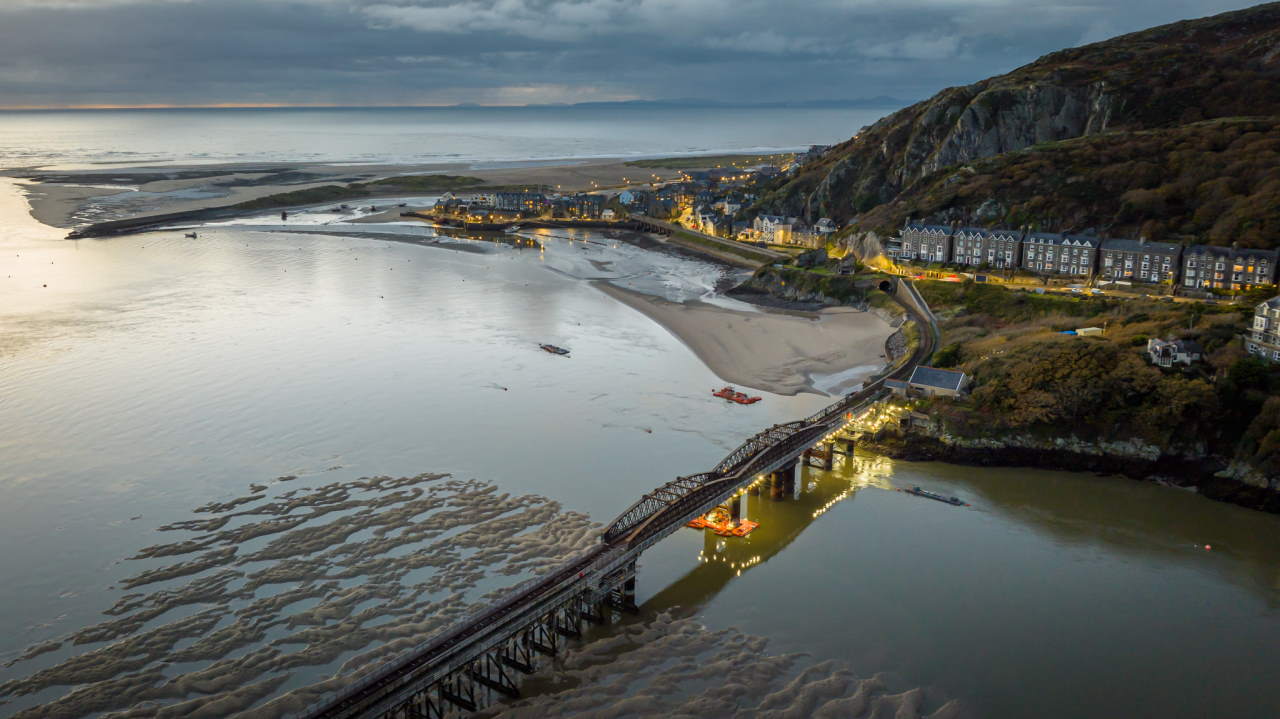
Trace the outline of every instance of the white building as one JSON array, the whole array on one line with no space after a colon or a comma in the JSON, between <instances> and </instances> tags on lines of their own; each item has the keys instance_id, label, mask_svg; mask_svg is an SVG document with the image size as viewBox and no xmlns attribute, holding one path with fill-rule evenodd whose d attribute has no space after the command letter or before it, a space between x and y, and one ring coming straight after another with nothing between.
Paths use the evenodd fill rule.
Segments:
<instances>
[{"instance_id":1,"label":"white building","mask_svg":"<svg viewBox=\"0 0 1280 719\"><path fill-rule=\"evenodd\" d=\"M1258 304L1255 309L1255 313L1251 330L1245 341L1247 351L1251 354L1269 361L1280 362L1280 295Z\"/></svg>"}]
</instances>

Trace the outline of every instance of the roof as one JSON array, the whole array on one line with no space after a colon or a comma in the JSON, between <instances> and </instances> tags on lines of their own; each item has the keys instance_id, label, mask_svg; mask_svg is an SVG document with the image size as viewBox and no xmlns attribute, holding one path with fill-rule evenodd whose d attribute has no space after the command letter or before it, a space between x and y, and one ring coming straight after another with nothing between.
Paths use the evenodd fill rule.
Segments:
<instances>
[{"instance_id":1,"label":"roof","mask_svg":"<svg viewBox=\"0 0 1280 719\"><path fill-rule=\"evenodd\" d=\"M1204 352L1202 347L1197 341L1185 339L1164 340L1156 338L1152 338L1149 342L1149 347L1158 350L1164 348L1169 348L1176 353L1197 354L1203 354Z\"/></svg>"},{"instance_id":2,"label":"roof","mask_svg":"<svg viewBox=\"0 0 1280 719\"><path fill-rule=\"evenodd\" d=\"M1177 351L1184 353L1193 354L1203 354L1203 349L1199 343L1192 340L1180 339L1171 342Z\"/></svg>"},{"instance_id":3,"label":"roof","mask_svg":"<svg viewBox=\"0 0 1280 719\"><path fill-rule=\"evenodd\" d=\"M1208 245L1195 245L1185 249L1188 254L1207 255L1226 257L1234 255L1240 257L1249 257L1277 259L1277 251L1249 248L1237 248Z\"/></svg>"},{"instance_id":4,"label":"roof","mask_svg":"<svg viewBox=\"0 0 1280 719\"><path fill-rule=\"evenodd\" d=\"M906 388L908 383L900 380L893 379L889 379L885 381L885 386L892 388Z\"/></svg>"},{"instance_id":5,"label":"roof","mask_svg":"<svg viewBox=\"0 0 1280 719\"><path fill-rule=\"evenodd\" d=\"M1093 237L1073 236L1062 234L1031 232L1026 235L1024 241L1033 243L1096 248L1100 245L1100 241Z\"/></svg>"},{"instance_id":6,"label":"roof","mask_svg":"<svg viewBox=\"0 0 1280 719\"><path fill-rule=\"evenodd\" d=\"M1130 252L1178 252L1182 247L1177 243L1155 242L1127 239L1111 238L1102 240L1101 246L1103 250L1114 250Z\"/></svg>"},{"instance_id":7,"label":"roof","mask_svg":"<svg viewBox=\"0 0 1280 719\"><path fill-rule=\"evenodd\" d=\"M958 391L963 383L965 376L963 372L923 366L917 366L913 372L909 382L913 385L920 385Z\"/></svg>"},{"instance_id":8,"label":"roof","mask_svg":"<svg viewBox=\"0 0 1280 719\"><path fill-rule=\"evenodd\" d=\"M1261 303L1259 303L1259 307L1266 305L1265 306L1271 309L1276 309L1280 308L1280 296L1276 296L1265 301Z\"/></svg>"},{"instance_id":9,"label":"roof","mask_svg":"<svg viewBox=\"0 0 1280 719\"><path fill-rule=\"evenodd\" d=\"M928 225L917 223L908 223L904 229L920 231L926 231L941 232L949 235L952 231L950 227L943 225Z\"/></svg>"},{"instance_id":10,"label":"roof","mask_svg":"<svg viewBox=\"0 0 1280 719\"><path fill-rule=\"evenodd\" d=\"M956 234L963 233L980 237L993 237L998 236L1016 239L1022 237L1022 232L1017 229L1003 229L999 228L991 229L971 227L966 227L958 229Z\"/></svg>"}]
</instances>

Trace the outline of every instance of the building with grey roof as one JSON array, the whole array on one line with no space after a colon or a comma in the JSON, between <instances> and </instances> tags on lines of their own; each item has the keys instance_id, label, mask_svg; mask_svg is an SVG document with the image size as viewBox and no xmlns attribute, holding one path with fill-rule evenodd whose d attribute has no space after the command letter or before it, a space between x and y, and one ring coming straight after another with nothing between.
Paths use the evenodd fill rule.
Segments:
<instances>
[{"instance_id":1,"label":"building with grey roof","mask_svg":"<svg viewBox=\"0 0 1280 719\"><path fill-rule=\"evenodd\" d=\"M1191 365L1201 359L1203 355L1203 349L1199 344L1191 340L1182 339L1166 340L1151 337L1147 344L1147 352L1149 360L1152 364L1169 369L1175 364Z\"/></svg>"},{"instance_id":2,"label":"building with grey roof","mask_svg":"<svg viewBox=\"0 0 1280 719\"><path fill-rule=\"evenodd\" d=\"M1087 277L1095 271L1097 256L1100 240L1094 237L1032 232L1025 235L1022 242L1022 268L1028 271L1044 274Z\"/></svg>"},{"instance_id":3,"label":"building with grey roof","mask_svg":"<svg viewBox=\"0 0 1280 719\"><path fill-rule=\"evenodd\" d=\"M1017 230L970 228L962 228L953 233L952 246L952 262L963 265L974 266L984 266L1001 269L1019 267L1023 232Z\"/></svg>"},{"instance_id":4,"label":"building with grey roof","mask_svg":"<svg viewBox=\"0 0 1280 719\"><path fill-rule=\"evenodd\" d=\"M1182 246L1176 243L1152 242L1142 239L1106 239L1101 242L1098 273L1101 278L1112 281L1134 281L1152 283L1175 283L1181 267Z\"/></svg>"},{"instance_id":5,"label":"building with grey roof","mask_svg":"<svg viewBox=\"0 0 1280 719\"><path fill-rule=\"evenodd\" d=\"M968 378L964 372L923 366L917 366L907 383L907 392L913 392L932 397L938 396L955 397L961 394L967 386Z\"/></svg>"},{"instance_id":6,"label":"building with grey roof","mask_svg":"<svg viewBox=\"0 0 1280 719\"><path fill-rule=\"evenodd\" d=\"M1194 245L1183 250L1182 286L1194 289L1246 290L1258 286L1275 284L1277 275L1277 251L1204 245Z\"/></svg>"},{"instance_id":7,"label":"building with grey roof","mask_svg":"<svg viewBox=\"0 0 1280 719\"><path fill-rule=\"evenodd\" d=\"M897 253L898 259L908 261L945 263L951 261L952 251L952 228L941 225L927 225L915 223L907 223L899 232L900 246Z\"/></svg>"}]
</instances>

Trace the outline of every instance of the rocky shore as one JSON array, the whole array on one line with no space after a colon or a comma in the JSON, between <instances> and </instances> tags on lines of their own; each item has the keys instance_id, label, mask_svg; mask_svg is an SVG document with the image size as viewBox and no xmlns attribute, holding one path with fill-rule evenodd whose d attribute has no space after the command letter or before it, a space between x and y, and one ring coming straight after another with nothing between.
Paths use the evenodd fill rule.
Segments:
<instances>
[{"instance_id":1,"label":"rocky shore","mask_svg":"<svg viewBox=\"0 0 1280 719\"><path fill-rule=\"evenodd\" d=\"M938 434L928 429L914 427L906 432L884 431L859 446L867 450L903 461L937 461L970 466L1016 467L1110 474L1195 490L1207 498L1272 513L1280 513L1280 491L1246 482L1232 472L1229 463L1219 458L1169 454L1155 446L1135 441L1089 441L1070 436L1043 438L1013 435L999 439L971 439Z\"/></svg>"}]
</instances>

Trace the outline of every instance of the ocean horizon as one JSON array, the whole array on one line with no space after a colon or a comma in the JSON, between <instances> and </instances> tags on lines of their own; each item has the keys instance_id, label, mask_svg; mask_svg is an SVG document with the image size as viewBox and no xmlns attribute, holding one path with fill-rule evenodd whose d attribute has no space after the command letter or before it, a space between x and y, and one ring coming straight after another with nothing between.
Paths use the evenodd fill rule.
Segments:
<instances>
[{"instance_id":1,"label":"ocean horizon","mask_svg":"<svg viewBox=\"0 0 1280 719\"><path fill-rule=\"evenodd\" d=\"M513 163L720 154L789 152L815 144L837 144L895 109L690 106L659 104L599 104L582 105L325 108L192 108L0 111L0 169L34 168L73 169L89 167L238 163L437 164Z\"/></svg>"}]
</instances>

